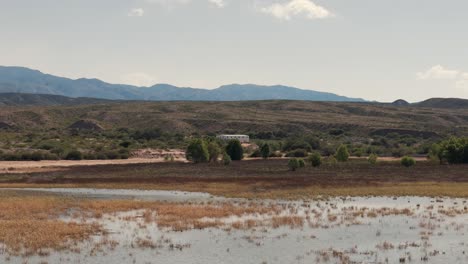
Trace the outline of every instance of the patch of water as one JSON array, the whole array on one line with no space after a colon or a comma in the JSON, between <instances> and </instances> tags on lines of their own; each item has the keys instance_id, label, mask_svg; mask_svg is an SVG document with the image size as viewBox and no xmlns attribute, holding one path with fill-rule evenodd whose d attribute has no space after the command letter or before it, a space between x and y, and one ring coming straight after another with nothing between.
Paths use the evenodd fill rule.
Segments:
<instances>
[{"instance_id":1,"label":"patch of water","mask_svg":"<svg viewBox=\"0 0 468 264\"><path fill-rule=\"evenodd\" d=\"M104 238L100 236L93 237L93 241L82 244L80 253L62 252L53 252L47 257L32 256L26 259L31 263L38 263L42 261L49 263L163 263L292 263L468 263L468 222L467 199L457 198L398 197L348 197L330 199L326 201L267 201L266 204L279 205L285 209L280 215L295 215L307 217L302 228L292 228L285 226L275 228L268 226L245 229L233 229L211 228L178 232L159 228L156 222L145 223L143 218L135 218L131 221L123 220L127 217L141 215L143 211L135 211L106 215L97 220L111 233L105 239L118 242L114 249L106 246L96 251L95 244ZM267 220L268 216L255 214L217 219L227 223L249 219ZM10 263L22 263L25 259L18 257L10 257ZM173 195L183 195L179 192L163 192L167 197ZM384 215L390 210L404 210L394 214ZM348 219L351 215L364 211L364 214ZM159 191L146 193L161 196ZM463 213L452 214L447 212L456 210ZM367 215L370 211L379 213L373 216ZM206 196L194 196L206 200ZM336 216L336 219L329 219L330 215ZM144 241L151 243L138 243Z\"/></svg>"}]
</instances>

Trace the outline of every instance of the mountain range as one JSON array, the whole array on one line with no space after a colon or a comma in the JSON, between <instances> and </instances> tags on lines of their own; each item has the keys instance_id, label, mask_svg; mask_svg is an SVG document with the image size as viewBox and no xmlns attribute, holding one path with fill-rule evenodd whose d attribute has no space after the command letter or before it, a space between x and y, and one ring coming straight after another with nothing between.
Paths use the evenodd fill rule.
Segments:
<instances>
[{"instance_id":1,"label":"mountain range","mask_svg":"<svg viewBox=\"0 0 468 264\"><path fill-rule=\"evenodd\" d=\"M0 93L8 93L12 96L17 93L58 95L75 98L81 97L102 99L121 100L173 101L236 101L279 99L290 100L361 102L366 101L360 98L353 98L342 96L336 94L302 89L280 85L266 86L251 84L237 84L225 85L212 90L206 89L183 87L179 87L168 84L159 84L149 87L141 87L129 85L115 84L107 83L97 79L91 79L81 78L75 80L43 73L37 70L21 67L10 67L0 66Z\"/></svg>"}]
</instances>

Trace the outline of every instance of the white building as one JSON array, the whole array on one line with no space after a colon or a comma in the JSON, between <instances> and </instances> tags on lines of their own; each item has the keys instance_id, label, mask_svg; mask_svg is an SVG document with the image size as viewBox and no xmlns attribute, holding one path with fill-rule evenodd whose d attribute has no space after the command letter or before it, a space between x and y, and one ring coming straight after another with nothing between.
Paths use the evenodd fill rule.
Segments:
<instances>
[{"instance_id":1,"label":"white building","mask_svg":"<svg viewBox=\"0 0 468 264\"><path fill-rule=\"evenodd\" d=\"M242 143L249 143L250 140L248 135L218 135L217 138L223 140L227 141L235 139L239 140Z\"/></svg>"}]
</instances>

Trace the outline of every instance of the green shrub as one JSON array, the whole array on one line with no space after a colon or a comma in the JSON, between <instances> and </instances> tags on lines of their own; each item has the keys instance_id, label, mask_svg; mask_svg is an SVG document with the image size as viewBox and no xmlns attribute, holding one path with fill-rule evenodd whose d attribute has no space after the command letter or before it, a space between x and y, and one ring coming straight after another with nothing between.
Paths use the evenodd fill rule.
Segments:
<instances>
[{"instance_id":1,"label":"green shrub","mask_svg":"<svg viewBox=\"0 0 468 264\"><path fill-rule=\"evenodd\" d=\"M250 157L255 158L261 157L262 154L260 150L259 149L255 149L257 150L253 150L255 151L251 153L253 154L250 154Z\"/></svg>"},{"instance_id":2,"label":"green shrub","mask_svg":"<svg viewBox=\"0 0 468 264\"><path fill-rule=\"evenodd\" d=\"M331 166L335 166L338 162L336 158L333 156L329 156L327 160L327 164Z\"/></svg>"},{"instance_id":3,"label":"green shrub","mask_svg":"<svg viewBox=\"0 0 468 264\"><path fill-rule=\"evenodd\" d=\"M410 167L415 165L416 163L415 159L411 157L408 156L404 156L401 160L401 164L406 167Z\"/></svg>"},{"instance_id":4,"label":"green shrub","mask_svg":"<svg viewBox=\"0 0 468 264\"><path fill-rule=\"evenodd\" d=\"M294 171L300 167L300 166L299 162L297 158L291 158L288 162L288 168L292 171Z\"/></svg>"},{"instance_id":5,"label":"green shrub","mask_svg":"<svg viewBox=\"0 0 468 264\"><path fill-rule=\"evenodd\" d=\"M438 156L441 161L445 161L451 164L455 164L468 163L468 138L457 138L453 137L440 143L438 147L437 146Z\"/></svg>"},{"instance_id":6,"label":"green shrub","mask_svg":"<svg viewBox=\"0 0 468 264\"><path fill-rule=\"evenodd\" d=\"M129 141L124 141L119 144L121 147L128 148L132 143Z\"/></svg>"},{"instance_id":7,"label":"green shrub","mask_svg":"<svg viewBox=\"0 0 468 264\"><path fill-rule=\"evenodd\" d=\"M314 153L310 155L309 155L307 160L311 165L313 167L318 167L320 166L322 162L322 158L320 154L318 153Z\"/></svg>"},{"instance_id":8,"label":"green shrub","mask_svg":"<svg viewBox=\"0 0 468 264\"><path fill-rule=\"evenodd\" d=\"M368 163L372 165L375 165L377 163L378 157L376 154L372 153L373 154L369 155L368 159Z\"/></svg>"},{"instance_id":9,"label":"green shrub","mask_svg":"<svg viewBox=\"0 0 468 264\"><path fill-rule=\"evenodd\" d=\"M286 154L286 157L307 157L308 154L307 150L303 149L298 149L291 151Z\"/></svg>"},{"instance_id":10,"label":"green shrub","mask_svg":"<svg viewBox=\"0 0 468 264\"><path fill-rule=\"evenodd\" d=\"M335 158L340 162L344 162L348 161L349 157L348 147L347 149L346 145L341 145L337 150L335 154Z\"/></svg>"},{"instance_id":11,"label":"green shrub","mask_svg":"<svg viewBox=\"0 0 468 264\"><path fill-rule=\"evenodd\" d=\"M107 158L108 159L113 160L118 159L120 158L120 154L116 151L112 150L108 151L106 151L105 154Z\"/></svg>"},{"instance_id":12,"label":"green shrub","mask_svg":"<svg viewBox=\"0 0 468 264\"><path fill-rule=\"evenodd\" d=\"M243 158L243 149L241 144L239 140L230 140L228 143L227 147L226 145L226 153L230 156L231 160L235 161L242 160Z\"/></svg>"},{"instance_id":13,"label":"green shrub","mask_svg":"<svg viewBox=\"0 0 468 264\"><path fill-rule=\"evenodd\" d=\"M97 155L93 153L88 153L90 152L83 154L83 159L88 160L95 160L97 159Z\"/></svg>"},{"instance_id":14,"label":"green shrub","mask_svg":"<svg viewBox=\"0 0 468 264\"><path fill-rule=\"evenodd\" d=\"M305 166L305 164L304 159L300 158L298 160L299 168L304 168Z\"/></svg>"},{"instance_id":15,"label":"green shrub","mask_svg":"<svg viewBox=\"0 0 468 264\"><path fill-rule=\"evenodd\" d=\"M270 146L266 143L265 143L261 146L260 153L261 151L261 156L265 159L267 159L270 155Z\"/></svg>"},{"instance_id":16,"label":"green shrub","mask_svg":"<svg viewBox=\"0 0 468 264\"><path fill-rule=\"evenodd\" d=\"M209 154L209 158L210 162L214 162L218 161L219 156L222 152L221 148L220 147L217 142L213 141L209 143L208 142L207 149Z\"/></svg>"},{"instance_id":17,"label":"green shrub","mask_svg":"<svg viewBox=\"0 0 468 264\"><path fill-rule=\"evenodd\" d=\"M228 153L223 153L223 164L227 166L228 165L230 165L231 161L231 159L229 155L226 154Z\"/></svg>"},{"instance_id":18,"label":"green shrub","mask_svg":"<svg viewBox=\"0 0 468 264\"><path fill-rule=\"evenodd\" d=\"M186 156L187 160L193 161L195 163L208 162L209 160L209 154L207 146L204 140L200 139L193 139L189 144L186 151Z\"/></svg>"},{"instance_id":19,"label":"green shrub","mask_svg":"<svg viewBox=\"0 0 468 264\"><path fill-rule=\"evenodd\" d=\"M83 155L80 151L76 150L71 150L73 151L68 152L66 156L65 157L66 160L81 160L83 159Z\"/></svg>"},{"instance_id":20,"label":"green shrub","mask_svg":"<svg viewBox=\"0 0 468 264\"><path fill-rule=\"evenodd\" d=\"M270 157L273 157L280 158L284 155L279 151L275 151L270 153Z\"/></svg>"}]
</instances>

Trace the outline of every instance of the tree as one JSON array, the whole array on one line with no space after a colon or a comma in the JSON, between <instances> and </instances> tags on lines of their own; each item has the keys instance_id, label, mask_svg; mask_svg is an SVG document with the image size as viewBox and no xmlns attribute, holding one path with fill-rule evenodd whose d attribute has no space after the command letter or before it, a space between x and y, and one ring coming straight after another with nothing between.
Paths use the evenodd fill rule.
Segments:
<instances>
[{"instance_id":1,"label":"tree","mask_svg":"<svg viewBox=\"0 0 468 264\"><path fill-rule=\"evenodd\" d=\"M264 143L261 147L260 152L261 152L261 156L265 159L267 159L270 155L270 145L269 147L268 143Z\"/></svg>"},{"instance_id":2,"label":"tree","mask_svg":"<svg viewBox=\"0 0 468 264\"><path fill-rule=\"evenodd\" d=\"M205 141L201 139L193 139L189 144L186 151L186 156L187 160L193 161L194 163L198 163L205 162L209 161L209 154L207 146Z\"/></svg>"},{"instance_id":3,"label":"tree","mask_svg":"<svg viewBox=\"0 0 468 264\"><path fill-rule=\"evenodd\" d=\"M346 145L342 145L340 146L339 146L335 154L335 158L340 162L346 162L348 160L349 156L348 147L347 149Z\"/></svg>"},{"instance_id":4,"label":"tree","mask_svg":"<svg viewBox=\"0 0 468 264\"><path fill-rule=\"evenodd\" d=\"M220 147L217 142L213 141L209 143L208 142L207 150L208 148L209 158L210 162L215 162L217 161L219 156L222 152L221 148Z\"/></svg>"},{"instance_id":5,"label":"tree","mask_svg":"<svg viewBox=\"0 0 468 264\"><path fill-rule=\"evenodd\" d=\"M226 147L226 153L230 156L231 160L235 161L242 160L243 158L243 149L241 144L239 140L235 139L236 140L231 140L229 141L227 146Z\"/></svg>"},{"instance_id":6,"label":"tree","mask_svg":"<svg viewBox=\"0 0 468 264\"><path fill-rule=\"evenodd\" d=\"M408 156L404 156L401 160L401 164L406 167L410 167L415 165L416 163L415 159L411 157Z\"/></svg>"},{"instance_id":7,"label":"tree","mask_svg":"<svg viewBox=\"0 0 468 264\"><path fill-rule=\"evenodd\" d=\"M318 167L320 166L322 162L322 158L320 154L318 153L314 153L310 155L309 156L307 160L311 165L313 167Z\"/></svg>"},{"instance_id":8,"label":"tree","mask_svg":"<svg viewBox=\"0 0 468 264\"><path fill-rule=\"evenodd\" d=\"M288 166L291 171L294 171L300 167L300 166L299 162L297 158L291 158L288 162Z\"/></svg>"},{"instance_id":9,"label":"tree","mask_svg":"<svg viewBox=\"0 0 468 264\"><path fill-rule=\"evenodd\" d=\"M373 153L369 155L368 160L369 164L374 165L377 163L378 157L376 154Z\"/></svg>"}]
</instances>

